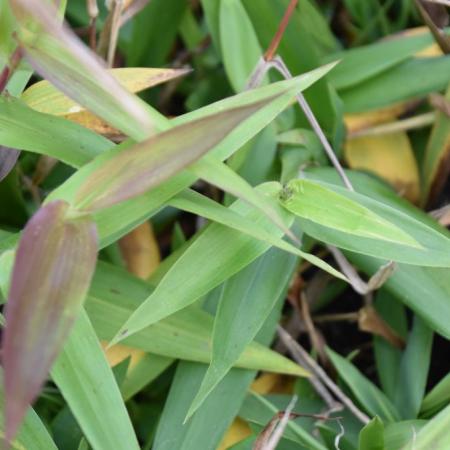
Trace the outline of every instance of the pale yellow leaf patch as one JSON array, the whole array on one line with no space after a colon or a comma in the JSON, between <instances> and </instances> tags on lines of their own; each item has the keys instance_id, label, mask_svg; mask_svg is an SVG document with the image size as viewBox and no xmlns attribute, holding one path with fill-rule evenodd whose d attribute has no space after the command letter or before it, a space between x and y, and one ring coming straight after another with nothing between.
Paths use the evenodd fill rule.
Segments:
<instances>
[{"instance_id":1,"label":"pale yellow leaf patch","mask_svg":"<svg viewBox=\"0 0 450 450\"><path fill-rule=\"evenodd\" d=\"M120 132L95 115L88 111L66 96L46 80L34 84L23 93L21 98L27 105L36 110L43 113L60 116L79 124L113 140L119 139L122 135ZM129 92L136 93L186 74L189 70L183 69L134 68L116 68L109 71Z\"/></svg>"},{"instance_id":2,"label":"pale yellow leaf patch","mask_svg":"<svg viewBox=\"0 0 450 450\"><path fill-rule=\"evenodd\" d=\"M37 111L53 115L66 116L84 111L84 108L66 96L46 80L44 80L34 84L24 91L21 98L26 104ZM108 70L117 80L122 86L132 93L136 93L186 74L189 70L183 69L138 68L115 68Z\"/></svg>"},{"instance_id":3,"label":"pale yellow leaf patch","mask_svg":"<svg viewBox=\"0 0 450 450\"><path fill-rule=\"evenodd\" d=\"M376 136L367 136L355 138L347 141L345 145L345 158L350 168L354 169L363 170L374 173L388 182L395 188L398 193L414 203L418 202L420 193L419 174L417 163L408 137L405 132L397 132L388 134Z\"/></svg>"}]
</instances>

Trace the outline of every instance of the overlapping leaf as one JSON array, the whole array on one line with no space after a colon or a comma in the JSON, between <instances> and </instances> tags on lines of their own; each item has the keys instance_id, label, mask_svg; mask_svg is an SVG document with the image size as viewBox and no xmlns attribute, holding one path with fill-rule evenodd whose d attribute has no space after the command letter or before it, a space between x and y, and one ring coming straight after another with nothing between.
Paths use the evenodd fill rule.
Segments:
<instances>
[{"instance_id":1,"label":"overlapping leaf","mask_svg":"<svg viewBox=\"0 0 450 450\"><path fill-rule=\"evenodd\" d=\"M285 188L281 198L282 205L296 215L315 223L353 235L392 242L413 247L420 248L420 244L411 236L399 227L389 222L354 200L333 190L333 187L306 180L292 180Z\"/></svg>"},{"instance_id":2,"label":"overlapping leaf","mask_svg":"<svg viewBox=\"0 0 450 450\"><path fill-rule=\"evenodd\" d=\"M161 183L198 159L215 146L240 123L261 108L267 105L273 98L268 99L196 120L184 125L180 125L125 150L112 152L102 155L81 171L81 175L85 173L89 173L75 196L75 205L80 209L93 211L105 208L142 194Z\"/></svg>"},{"instance_id":3,"label":"overlapping leaf","mask_svg":"<svg viewBox=\"0 0 450 450\"><path fill-rule=\"evenodd\" d=\"M13 0L11 4L21 27L19 31L19 40L28 60L36 71L78 103L105 120L111 125L129 135L141 139L148 137L155 130L159 124L165 123L165 119L136 96L130 93L107 72L103 63L78 40L69 30L59 23L57 16L57 12L52 4L41 2L37 0Z\"/></svg>"},{"instance_id":4,"label":"overlapping leaf","mask_svg":"<svg viewBox=\"0 0 450 450\"><path fill-rule=\"evenodd\" d=\"M286 290L296 264L296 258L289 255L277 249L272 249L253 263L230 279L224 284L214 324L212 359L201 385L187 413L187 419L194 413L228 372L248 344L252 341L274 307Z\"/></svg>"},{"instance_id":5,"label":"overlapping leaf","mask_svg":"<svg viewBox=\"0 0 450 450\"><path fill-rule=\"evenodd\" d=\"M250 237L241 235L233 230L218 224L211 224L202 234L183 254L163 278L153 294L137 309L123 326L113 341L113 343L189 305L248 264L270 247L269 242L257 241ZM241 201L237 201L231 208L249 220L257 222L277 238L281 237L282 232L271 223L259 212L247 206ZM276 195L279 191L279 185L275 183L260 186L261 190L270 196ZM287 227L292 223L293 216L284 211L284 218ZM279 214L283 214L282 210L279 206ZM208 265L203 264L206 258Z\"/></svg>"},{"instance_id":6,"label":"overlapping leaf","mask_svg":"<svg viewBox=\"0 0 450 450\"><path fill-rule=\"evenodd\" d=\"M3 361L5 373L6 435L8 441L14 436L29 405L36 397L60 348L74 321L85 296L95 267L97 248L97 240L95 226L88 217L67 218L68 204L62 201L50 203L36 214L25 227L16 255L6 309L6 317L7 325L3 340Z\"/></svg>"}]
</instances>

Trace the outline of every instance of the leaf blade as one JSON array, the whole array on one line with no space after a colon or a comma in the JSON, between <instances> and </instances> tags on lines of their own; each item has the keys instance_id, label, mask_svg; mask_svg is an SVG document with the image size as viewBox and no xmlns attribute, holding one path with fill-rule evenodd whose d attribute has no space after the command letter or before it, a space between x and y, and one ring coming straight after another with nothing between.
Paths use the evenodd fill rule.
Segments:
<instances>
[{"instance_id":1,"label":"leaf blade","mask_svg":"<svg viewBox=\"0 0 450 450\"><path fill-rule=\"evenodd\" d=\"M88 288L95 267L97 251L97 239L95 227L89 219L80 219L73 221L66 218L68 206L64 201L50 203L37 212L26 226L18 247L14 264L5 315L7 324L3 340L6 404L6 435L8 440L14 436L29 404L34 400L42 385L61 345L74 321Z\"/></svg>"}]
</instances>

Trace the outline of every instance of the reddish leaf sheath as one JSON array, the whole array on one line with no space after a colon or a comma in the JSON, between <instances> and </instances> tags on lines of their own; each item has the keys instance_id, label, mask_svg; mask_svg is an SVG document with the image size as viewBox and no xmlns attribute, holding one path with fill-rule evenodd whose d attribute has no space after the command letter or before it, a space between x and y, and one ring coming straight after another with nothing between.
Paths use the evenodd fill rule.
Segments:
<instances>
[{"instance_id":1,"label":"reddish leaf sheath","mask_svg":"<svg viewBox=\"0 0 450 450\"><path fill-rule=\"evenodd\" d=\"M68 203L61 201L54 201L41 208L32 218L25 227L17 250L6 308L6 327L3 340L3 363L4 369L6 438L10 442L14 437L28 408L38 394L46 378L51 366L71 328L86 295L95 267L97 252L97 235L95 225L88 216L73 218L67 217Z\"/></svg>"}]
</instances>

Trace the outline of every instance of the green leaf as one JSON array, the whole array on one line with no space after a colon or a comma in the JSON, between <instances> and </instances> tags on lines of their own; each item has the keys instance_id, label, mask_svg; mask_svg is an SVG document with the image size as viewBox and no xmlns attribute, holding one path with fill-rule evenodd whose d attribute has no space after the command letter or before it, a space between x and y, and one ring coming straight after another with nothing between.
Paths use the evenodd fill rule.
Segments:
<instances>
[{"instance_id":1,"label":"green leaf","mask_svg":"<svg viewBox=\"0 0 450 450\"><path fill-rule=\"evenodd\" d=\"M86 313L82 310L68 339L52 368L51 376L63 395L88 441L94 450L138 450L139 446L129 417L120 392L113 374L106 360L105 355Z\"/></svg>"},{"instance_id":2,"label":"green leaf","mask_svg":"<svg viewBox=\"0 0 450 450\"><path fill-rule=\"evenodd\" d=\"M47 2L43 3L38 0L13 0L16 17L20 26L18 36L19 41L27 59L35 70L68 96L87 109L102 118L112 126L137 139L145 139L158 127L166 125L166 119L136 96L130 93L116 81L114 77L107 72L104 66L96 56L68 29L60 25L56 10L52 4Z\"/></svg>"},{"instance_id":3,"label":"green leaf","mask_svg":"<svg viewBox=\"0 0 450 450\"><path fill-rule=\"evenodd\" d=\"M445 377L441 379L425 397L422 403L420 412L422 416L430 416L450 403L450 372Z\"/></svg>"},{"instance_id":4,"label":"green leaf","mask_svg":"<svg viewBox=\"0 0 450 450\"><path fill-rule=\"evenodd\" d=\"M158 355L146 353L130 371L129 369L120 387L123 399L126 401L142 390L143 388L154 380L165 371L168 367L174 363L174 359Z\"/></svg>"},{"instance_id":5,"label":"green leaf","mask_svg":"<svg viewBox=\"0 0 450 450\"><path fill-rule=\"evenodd\" d=\"M55 158L74 167L80 167L102 152L111 149L114 144L107 139L81 126L61 118L37 112L28 107L19 100L12 97L0 97L0 145L47 155Z\"/></svg>"},{"instance_id":6,"label":"green leaf","mask_svg":"<svg viewBox=\"0 0 450 450\"><path fill-rule=\"evenodd\" d=\"M414 247L421 248L417 241L398 227L373 212L368 208L362 205L358 195L346 195L344 190L339 191L330 185L300 179L289 182L281 195L281 202L283 206L294 214L304 219L351 235L401 244Z\"/></svg>"},{"instance_id":7,"label":"green leaf","mask_svg":"<svg viewBox=\"0 0 450 450\"><path fill-rule=\"evenodd\" d=\"M213 319L211 315L195 307L183 310L127 338L124 343L132 347L139 348L147 352L178 359L183 359L210 364L211 358L211 341L213 325ZM93 280L86 305L86 309L97 333L102 340L110 340L121 325L152 291L151 287L146 283L130 275L122 269L106 264L100 263ZM254 343L247 347L240 359L236 362L236 366L245 368L297 375L303 375L303 371L299 366L283 356L260 345Z\"/></svg>"},{"instance_id":8,"label":"green leaf","mask_svg":"<svg viewBox=\"0 0 450 450\"><path fill-rule=\"evenodd\" d=\"M450 316L450 305L448 301L450 294L450 269L413 266L399 263L397 269L391 276L384 286L389 292L423 318L432 329L447 338L450 338L450 325L446 318ZM431 231L423 236L437 232L447 239L450 235L446 229L441 226L432 218L406 201L398 197L398 195L384 184L377 180L364 174L349 171L348 174L356 190L366 195L370 195L373 199L387 204L403 213L403 217L413 218ZM370 276L374 274L385 261L351 252L345 252L351 262ZM313 178L339 185L340 180L333 169L320 169L308 172ZM355 236L351 239L345 239L345 245L354 248ZM390 257L389 249L385 248L385 255L379 255L383 258ZM406 220L396 222L400 226L405 225ZM427 258L422 257L422 263L427 264ZM419 259L416 264L421 264Z\"/></svg>"},{"instance_id":9,"label":"green leaf","mask_svg":"<svg viewBox=\"0 0 450 450\"><path fill-rule=\"evenodd\" d=\"M258 61L263 54L251 22L240 0L221 0L219 14L221 51L224 67L231 84L236 92L244 90L249 79Z\"/></svg>"},{"instance_id":10,"label":"green leaf","mask_svg":"<svg viewBox=\"0 0 450 450\"><path fill-rule=\"evenodd\" d=\"M423 426L418 433L414 433L409 442L409 443L403 446L401 450L416 450L445 449L450 441L450 406L447 407Z\"/></svg>"},{"instance_id":11,"label":"green leaf","mask_svg":"<svg viewBox=\"0 0 450 450\"><path fill-rule=\"evenodd\" d=\"M374 336L374 352L378 378L383 391L391 401L394 401L398 385L398 376L402 354L402 350L394 346L381 336ZM406 311L404 306L384 288L376 292L375 307L377 312L388 325L401 337L406 339L407 331L407 324Z\"/></svg>"},{"instance_id":12,"label":"green leaf","mask_svg":"<svg viewBox=\"0 0 450 450\"><path fill-rule=\"evenodd\" d=\"M153 0L133 18L131 35L124 46L127 63L128 66L145 67L160 67L168 65L171 51L176 43L178 29L184 13L188 8L189 5L183 0ZM158 41L158 45L152 44Z\"/></svg>"},{"instance_id":13,"label":"green leaf","mask_svg":"<svg viewBox=\"0 0 450 450\"><path fill-rule=\"evenodd\" d=\"M331 84L338 90L349 89L353 86L365 81L409 59L417 52L429 46L433 43L433 38L429 32L424 32L414 36L402 36L376 42L372 44L346 50L327 57L326 61L336 60L340 60L338 66L330 74L329 79Z\"/></svg>"},{"instance_id":14,"label":"green leaf","mask_svg":"<svg viewBox=\"0 0 450 450\"><path fill-rule=\"evenodd\" d=\"M210 33L216 51L220 53L221 48L220 35L220 21L219 17L220 13L220 6L221 0L201 0L202 9L203 9L207 26Z\"/></svg>"},{"instance_id":15,"label":"green leaf","mask_svg":"<svg viewBox=\"0 0 450 450\"><path fill-rule=\"evenodd\" d=\"M203 179L209 183L216 186L253 206L262 212L276 225L293 240L299 242L295 236L285 225L270 202L266 200L266 197L254 189L250 184L227 165L217 161L213 158L207 156L201 160L191 169L198 177Z\"/></svg>"},{"instance_id":16,"label":"green leaf","mask_svg":"<svg viewBox=\"0 0 450 450\"><path fill-rule=\"evenodd\" d=\"M430 58L412 59L403 63L364 82L340 92L347 113L354 113L388 106L401 101L420 98L432 92L444 89L448 83L447 75L450 69L450 56L444 56Z\"/></svg>"},{"instance_id":17,"label":"green leaf","mask_svg":"<svg viewBox=\"0 0 450 450\"><path fill-rule=\"evenodd\" d=\"M169 205L204 217L208 219L227 226L293 254L302 257L318 267L339 278L345 279L344 276L326 263L313 255L303 252L274 234L267 231L264 227L253 221L247 219L230 208L227 208L205 196L189 189L178 194L169 201Z\"/></svg>"},{"instance_id":18,"label":"green leaf","mask_svg":"<svg viewBox=\"0 0 450 450\"><path fill-rule=\"evenodd\" d=\"M378 417L374 417L361 431L359 437L359 443L358 450L385 450L384 439L384 426L382 421Z\"/></svg>"},{"instance_id":19,"label":"green leaf","mask_svg":"<svg viewBox=\"0 0 450 450\"><path fill-rule=\"evenodd\" d=\"M206 372L207 366L185 362L180 362L159 423L154 445L154 450L171 450L175 448L182 448L186 450L216 450L224 434L231 422L235 418L244 399L247 394L247 390L256 373L255 371L232 369L218 384L195 414L187 423L183 423L187 412ZM282 306L282 298L277 304L264 324L257 336L256 341L263 345L269 345L272 339L279 319ZM234 395L229 395L231 391Z\"/></svg>"},{"instance_id":20,"label":"green leaf","mask_svg":"<svg viewBox=\"0 0 450 450\"><path fill-rule=\"evenodd\" d=\"M402 449L404 445L408 443L412 439L414 439L414 437L427 422L428 421L422 420L412 420L406 421L398 422L386 425L384 433L384 437L386 450L395 450Z\"/></svg>"},{"instance_id":21,"label":"green leaf","mask_svg":"<svg viewBox=\"0 0 450 450\"><path fill-rule=\"evenodd\" d=\"M347 360L329 348L326 348L327 353L340 376L356 398L366 411L375 416L376 415L385 422L393 422L399 419L399 415L395 408L383 392L370 381L355 367Z\"/></svg>"},{"instance_id":22,"label":"green leaf","mask_svg":"<svg viewBox=\"0 0 450 450\"><path fill-rule=\"evenodd\" d=\"M397 387L394 405L395 404L403 419L415 419L418 415L425 391L431 359L431 354L433 338L433 333L419 317L415 317L412 329L408 338L406 350L403 353L397 380Z\"/></svg>"},{"instance_id":23,"label":"green leaf","mask_svg":"<svg viewBox=\"0 0 450 450\"><path fill-rule=\"evenodd\" d=\"M255 376L257 372L237 369L230 371L213 392L194 416L187 423L183 423L188 409L206 371L206 365L185 361L181 361L178 366L164 408L158 427L153 446L153 450L171 450L181 448L185 450L217 450L223 435L237 413L251 382Z\"/></svg>"},{"instance_id":24,"label":"green leaf","mask_svg":"<svg viewBox=\"0 0 450 450\"><path fill-rule=\"evenodd\" d=\"M321 241L355 252L414 265L444 267L450 267L450 240L445 233L439 231L444 229L436 226L430 218L424 219L426 215L418 212L417 208L400 199L379 182L361 174L356 177L355 188L359 193L353 193L339 186L340 183L331 170L325 169L307 171L308 179L318 181L328 189L332 189L335 193L357 202L362 206L404 232L421 245L422 249L392 242L386 242L343 232L337 229L302 219L298 220L304 232Z\"/></svg>"},{"instance_id":25,"label":"green leaf","mask_svg":"<svg viewBox=\"0 0 450 450\"><path fill-rule=\"evenodd\" d=\"M221 225L214 223L207 227L204 231L181 256L163 278L155 290L130 317L122 327L112 341L111 345L136 332L188 306L243 268L271 247L264 242L258 241ZM257 211L249 207L241 201L237 201L231 207L234 211L243 215L248 219L260 223L270 232L280 238L282 232ZM263 192L272 196L277 195L279 187L277 183L269 183L262 186ZM292 216L286 213L283 217L288 228L292 222ZM279 208L279 214L283 214L282 208Z\"/></svg>"},{"instance_id":26,"label":"green leaf","mask_svg":"<svg viewBox=\"0 0 450 450\"><path fill-rule=\"evenodd\" d=\"M5 315L7 325L3 341L3 364L4 368L6 436L9 441L15 434L28 406L37 396L46 378L50 368L73 324L86 295L95 266L97 254L97 237L95 227L89 217L69 218L68 213L68 204L62 201L57 201L48 204L37 212L25 227L16 254L12 275Z\"/></svg>"},{"instance_id":27,"label":"green leaf","mask_svg":"<svg viewBox=\"0 0 450 450\"><path fill-rule=\"evenodd\" d=\"M219 304L214 323L212 358L211 363L199 389L186 416L186 420L192 416L212 391L229 371L245 349L253 340L279 299L284 296L289 282L297 262L296 258L277 249L272 249L227 281L222 288Z\"/></svg>"},{"instance_id":28,"label":"green leaf","mask_svg":"<svg viewBox=\"0 0 450 450\"><path fill-rule=\"evenodd\" d=\"M332 67L328 66L294 79L272 84L261 88L243 93L212 104L193 112L179 117L170 121L173 126L180 125L222 111L245 105L279 95L269 104L244 121L219 144L211 153L218 159L223 160L230 156L268 124L282 111L290 104L293 97L298 91L304 90ZM195 182L196 177L186 171L175 176L160 186L141 196L95 214L95 218L99 232L101 247L105 246L114 241L159 210L171 197ZM47 197L47 201L54 199L65 199L70 201L78 188L79 182L76 174Z\"/></svg>"}]
</instances>

